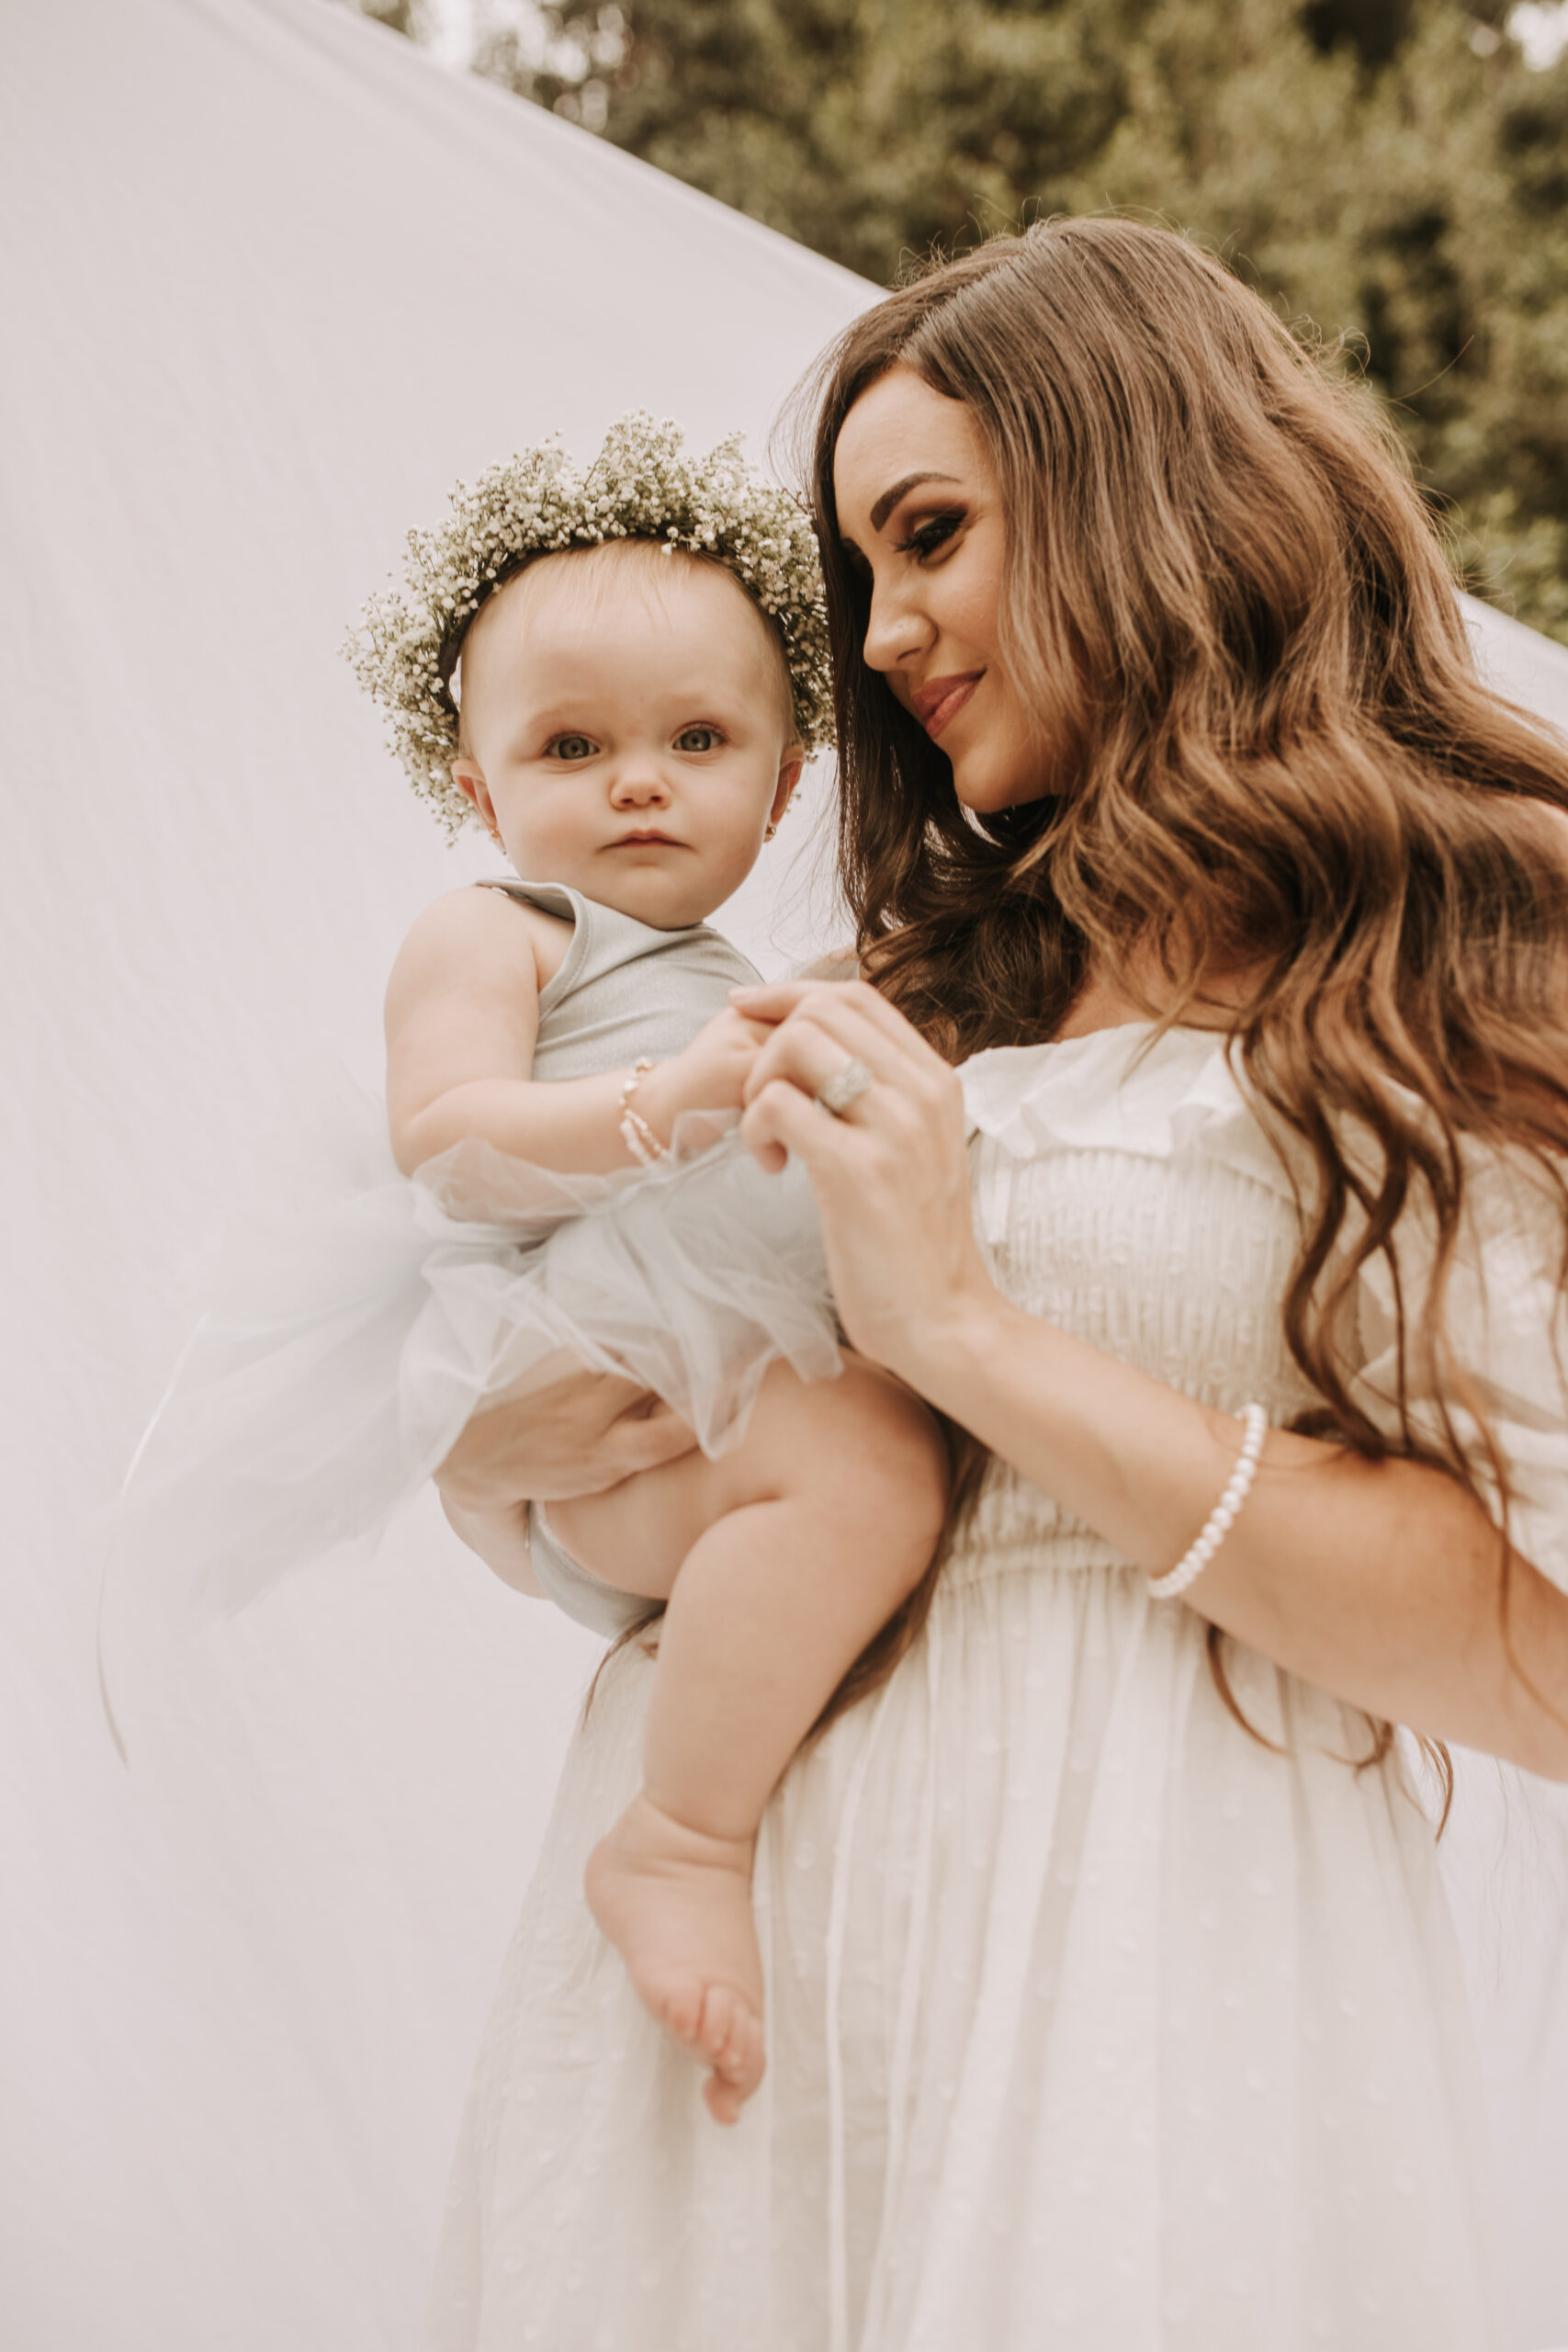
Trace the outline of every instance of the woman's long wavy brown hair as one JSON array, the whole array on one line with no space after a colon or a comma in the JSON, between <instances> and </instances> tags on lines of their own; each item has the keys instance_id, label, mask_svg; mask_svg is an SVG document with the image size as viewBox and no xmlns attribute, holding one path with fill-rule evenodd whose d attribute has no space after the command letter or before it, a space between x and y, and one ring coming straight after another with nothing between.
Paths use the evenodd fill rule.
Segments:
<instances>
[{"instance_id":1,"label":"woman's long wavy brown hair","mask_svg":"<svg viewBox=\"0 0 1568 2352\"><path fill-rule=\"evenodd\" d=\"M1177 1023L1241 974L1231 1048L1266 1117L1305 1155L1302 1245L1282 1308L1289 1347L1322 1404L1303 1426L1373 1458L1392 1450L1436 1463L1480 1494L1453 1415L1485 1412L1444 1336L1445 1295L1466 1201L1464 1138L1531 1154L1568 1212L1559 1156L1568 1152L1568 859L1555 811L1568 810L1568 754L1559 740L1478 678L1450 572L1394 433L1347 373L1303 345L1216 261L1174 232L1111 216L1046 222L930 269L854 321L817 371L813 482L836 664L842 876L868 975L951 1057L1054 1035L1090 968L1165 975L1152 1015ZM1053 752L1047 797L982 821L960 808L948 760L862 660L869 591L841 549L834 510L834 447L856 399L895 366L966 407L984 438L1010 522L1000 628L1005 657ZM1359 1271L1381 1252L1393 1268L1404 1389L1439 1399L1439 1434L1416 1430L1404 1395L1393 1444L1357 1400L1344 1335ZM1402 1296L1391 1238L1405 1209L1425 1204L1436 1230L1436 1278L1420 1301ZM1344 1137L1357 1128L1374 1148L1352 1164ZM1504 1464L1489 1437L1490 1473L1507 1504ZM1506 1542L1499 1596L1507 1639Z\"/></svg>"}]
</instances>

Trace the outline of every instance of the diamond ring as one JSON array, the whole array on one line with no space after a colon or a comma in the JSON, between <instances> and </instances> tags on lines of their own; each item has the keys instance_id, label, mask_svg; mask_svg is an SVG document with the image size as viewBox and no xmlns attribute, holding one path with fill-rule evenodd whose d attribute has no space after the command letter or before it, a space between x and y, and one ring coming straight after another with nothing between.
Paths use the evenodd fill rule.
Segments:
<instances>
[{"instance_id":1,"label":"diamond ring","mask_svg":"<svg viewBox=\"0 0 1568 2352\"><path fill-rule=\"evenodd\" d=\"M850 1057L816 1092L815 1101L836 1117L841 1117L852 1103L874 1084L873 1072L859 1057Z\"/></svg>"}]
</instances>

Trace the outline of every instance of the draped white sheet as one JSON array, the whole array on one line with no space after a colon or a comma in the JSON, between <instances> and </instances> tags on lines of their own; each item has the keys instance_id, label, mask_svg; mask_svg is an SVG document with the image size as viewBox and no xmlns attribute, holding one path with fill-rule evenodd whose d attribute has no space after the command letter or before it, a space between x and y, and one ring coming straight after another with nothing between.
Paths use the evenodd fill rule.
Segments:
<instances>
[{"instance_id":1,"label":"draped white sheet","mask_svg":"<svg viewBox=\"0 0 1568 2352\"><path fill-rule=\"evenodd\" d=\"M539 112L442 74L397 40L318 0L8 0L0 51L0 243L9 364L0 385L0 718L8 820L0 902L6 1117L5 1680L0 1698L0 2341L30 2352L394 2352L412 2341L462 2086L593 1647L569 1624L505 1594L425 1510L368 1566L323 1574L209 1639L164 1703L128 1710L135 1770L120 1772L97 1713L91 1640L100 1540L95 1529L193 1312L224 1210L267 1120L323 1052L375 1082L380 979L411 913L443 884L485 869L482 851L448 853L404 788L336 650L346 621L456 475L557 427L582 455L626 406L678 415L699 444L742 425L760 447L781 393L869 290L844 273ZM1476 1801L1453 1854L1479 1964L1503 1951L1488 2026L1517 2229L1522 2345L1568 2334L1547 2218L1564 2184L1565 2027L1537 1939L1527 1969L1513 1957L1523 1896L1495 1886L1495 1838ZM807 886L809 808L721 924L774 969L831 934L830 895ZM1568 722L1568 652L1480 614L1486 652L1513 691Z\"/></svg>"}]
</instances>

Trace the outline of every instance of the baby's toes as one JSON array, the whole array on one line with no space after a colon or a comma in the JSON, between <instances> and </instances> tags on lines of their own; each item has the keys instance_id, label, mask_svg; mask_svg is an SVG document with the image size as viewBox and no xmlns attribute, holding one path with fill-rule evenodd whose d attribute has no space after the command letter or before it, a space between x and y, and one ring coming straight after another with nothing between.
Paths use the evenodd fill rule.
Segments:
<instances>
[{"instance_id":1,"label":"baby's toes","mask_svg":"<svg viewBox=\"0 0 1568 2352\"><path fill-rule=\"evenodd\" d=\"M723 1984L710 1984L703 1998L701 2026L695 2045L701 2056L727 2080L735 2080L735 2058L743 2043L746 2025L752 2012L735 1988Z\"/></svg>"},{"instance_id":2,"label":"baby's toes","mask_svg":"<svg viewBox=\"0 0 1568 2352\"><path fill-rule=\"evenodd\" d=\"M706 2020L713 1996L706 1995L699 1978L686 1975L664 1985L649 2006L658 2022L677 2041L710 2064L714 2064Z\"/></svg>"},{"instance_id":3,"label":"baby's toes","mask_svg":"<svg viewBox=\"0 0 1568 2352\"><path fill-rule=\"evenodd\" d=\"M764 2064L764 2041L761 2021L750 2003L734 1989L722 1985L710 1988L705 2005L699 2047L719 2083L728 2087L739 2103L751 2096L761 2080Z\"/></svg>"},{"instance_id":4,"label":"baby's toes","mask_svg":"<svg viewBox=\"0 0 1568 2352\"><path fill-rule=\"evenodd\" d=\"M710 2074L704 2082L702 2095L710 2113L717 2123L728 2126L738 2123L742 2110L742 2102L732 2087L716 2074Z\"/></svg>"}]
</instances>

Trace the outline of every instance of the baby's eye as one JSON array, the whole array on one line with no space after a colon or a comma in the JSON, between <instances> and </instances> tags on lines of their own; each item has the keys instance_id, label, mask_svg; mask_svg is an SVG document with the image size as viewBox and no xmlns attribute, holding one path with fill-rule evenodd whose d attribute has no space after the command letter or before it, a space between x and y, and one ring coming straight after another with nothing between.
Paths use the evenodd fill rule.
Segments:
<instances>
[{"instance_id":1,"label":"baby's eye","mask_svg":"<svg viewBox=\"0 0 1568 2352\"><path fill-rule=\"evenodd\" d=\"M898 553L913 552L918 560L924 560L934 555L953 536L964 517L960 511L950 511L929 518L913 528L907 537L897 544Z\"/></svg>"},{"instance_id":2,"label":"baby's eye","mask_svg":"<svg viewBox=\"0 0 1568 2352\"><path fill-rule=\"evenodd\" d=\"M674 748L680 751L691 752L703 752L716 748L723 740L718 730L711 726L702 725L685 729L675 738Z\"/></svg>"},{"instance_id":3,"label":"baby's eye","mask_svg":"<svg viewBox=\"0 0 1568 2352\"><path fill-rule=\"evenodd\" d=\"M582 734L563 734L552 740L547 747L547 754L567 761L579 761L594 756L597 747L591 740Z\"/></svg>"}]
</instances>

